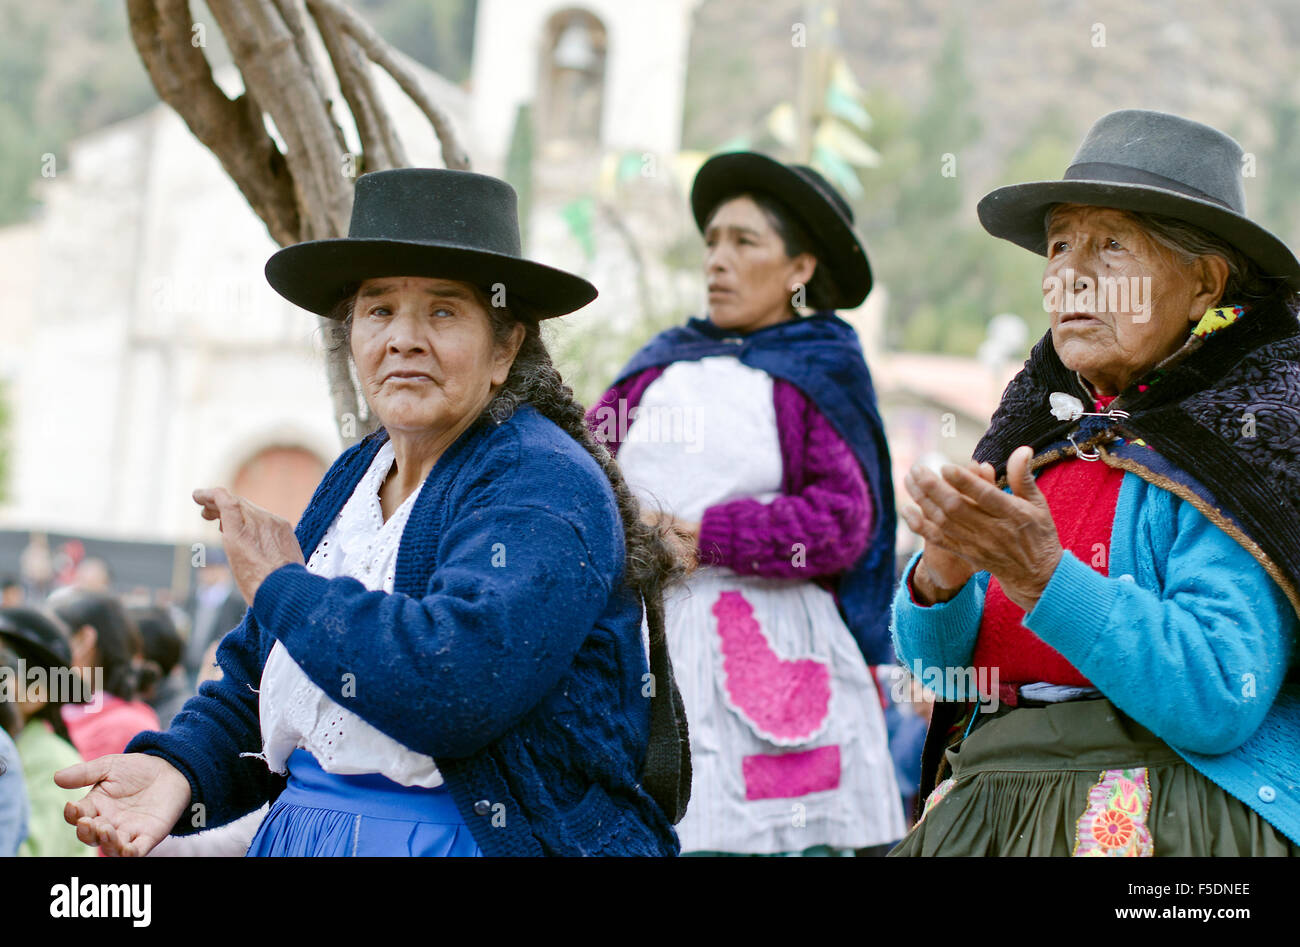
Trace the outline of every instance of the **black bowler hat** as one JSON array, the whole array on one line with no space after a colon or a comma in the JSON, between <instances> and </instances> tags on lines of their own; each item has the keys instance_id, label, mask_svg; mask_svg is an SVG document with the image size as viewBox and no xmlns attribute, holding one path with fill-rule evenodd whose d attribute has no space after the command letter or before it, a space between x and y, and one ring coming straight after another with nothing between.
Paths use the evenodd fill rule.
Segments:
<instances>
[{"instance_id":1,"label":"black bowler hat","mask_svg":"<svg viewBox=\"0 0 1300 947\"><path fill-rule=\"evenodd\" d=\"M294 304L321 315L329 315L348 290L366 279L389 276L429 277L468 282L493 293L498 284L504 287L507 307L515 297L527 303L540 318L559 316L585 306L598 296L595 287L583 278L521 257L516 193L508 183L489 176L458 170L407 168L367 173L357 179L348 237L303 242L280 249L266 262L265 275L272 288Z\"/></svg>"},{"instance_id":2,"label":"black bowler hat","mask_svg":"<svg viewBox=\"0 0 1300 947\"><path fill-rule=\"evenodd\" d=\"M978 205L979 219L989 233L1046 256L1045 215L1052 204L1071 203L1157 214L1181 220L1216 235L1255 261L1265 273L1300 288L1300 262L1281 239L1246 217L1242 148L1234 139L1212 127L1171 114L1145 110L1119 110L1103 116L1089 130L1062 180L1026 183L1001 187L986 195Z\"/></svg>"},{"instance_id":3,"label":"black bowler hat","mask_svg":"<svg viewBox=\"0 0 1300 947\"><path fill-rule=\"evenodd\" d=\"M828 303L834 308L854 309L864 301L872 286L872 274L864 244L854 230L852 209L836 190L814 169L801 165L787 165L756 152L729 152L713 156L702 165L695 178L691 193L692 210L699 229L703 233L707 219L722 201L740 194L758 192L773 197L801 222L816 245L818 264L828 269L840 294Z\"/></svg>"},{"instance_id":4,"label":"black bowler hat","mask_svg":"<svg viewBox=\"0 0 1300 947\"><path fill-rule=\"evenodd\" d=\"M42 666L52 668L71 666L72 658L70 635L63 622L56 617L35 608L20 606L0 608L0 642L7 643L17 656L30 663L37 662Z\"/></svg>"}]
</instances>

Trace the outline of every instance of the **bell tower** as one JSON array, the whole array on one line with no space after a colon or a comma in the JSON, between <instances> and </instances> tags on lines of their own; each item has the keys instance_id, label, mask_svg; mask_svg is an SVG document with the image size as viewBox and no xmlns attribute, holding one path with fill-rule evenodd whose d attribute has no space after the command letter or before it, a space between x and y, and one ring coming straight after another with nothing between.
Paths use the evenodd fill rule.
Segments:
<instances>
[{"instance_id":1,"label":"bell tower","mask_svg":"<svg viewBox=\"0 0 1300 947\"><path fill-rule=\"evenodd\" d=\"M683 100L692 11L698 0L656 0L652 3L623 0L586 0L577 4L560 0L478 0L472 75L472 113L484 150L475 163L488 173L502 174L521 105L531 105L534 156L540 161L577 162L613 151L669 155L680 148Z\"/></svg>"}]
</instances>

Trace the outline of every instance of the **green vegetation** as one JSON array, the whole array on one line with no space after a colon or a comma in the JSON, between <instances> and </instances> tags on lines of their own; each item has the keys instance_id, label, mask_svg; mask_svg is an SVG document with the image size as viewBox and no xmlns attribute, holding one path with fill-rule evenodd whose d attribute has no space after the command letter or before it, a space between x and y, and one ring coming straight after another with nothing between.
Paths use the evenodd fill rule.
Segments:
<instances>
[{"instance_id":1,"label":"green vegetation","mask_svg":"<svg viewBox=\"0 0 1300 947\"><path fill-rule=\"evenodd\" d=\"M67 142L79 135L138 113L156 100L128 36L125 4L119 0L63 0L57 3L37 3L3 0L0 11L0 226L25 219L34 209L33 185L41 176L43 155L54 154L57 168L65 166Z\"/></svg>"}]
</instances>

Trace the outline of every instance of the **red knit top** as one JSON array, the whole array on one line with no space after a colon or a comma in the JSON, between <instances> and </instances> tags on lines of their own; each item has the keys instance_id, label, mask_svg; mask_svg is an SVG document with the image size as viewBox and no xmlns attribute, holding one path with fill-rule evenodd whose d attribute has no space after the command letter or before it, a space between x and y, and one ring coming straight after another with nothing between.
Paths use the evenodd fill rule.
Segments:
<instances>
[{"instance_id":1,"label":"red knit top","mask_svg":"<svg viewBox=\"0 0 1300 947\"><path fill-rule=\"evenodd\" d=\"M1048 465L1037 475L1037 484L1047 500L1063 547L1104 575L1108 574L1110 542L1116 505L1124 471L1100 462L1073 458ZM990 577L972 663L977 668L997 667L1000 688L1035 682L1083 686L1091 683L1057 651L1048 645L1022 624L1025 612L1008 599L997 579ZM1105 409L1114 396L1100 396L1097 410Z\"/></svg>"}]
</instances>

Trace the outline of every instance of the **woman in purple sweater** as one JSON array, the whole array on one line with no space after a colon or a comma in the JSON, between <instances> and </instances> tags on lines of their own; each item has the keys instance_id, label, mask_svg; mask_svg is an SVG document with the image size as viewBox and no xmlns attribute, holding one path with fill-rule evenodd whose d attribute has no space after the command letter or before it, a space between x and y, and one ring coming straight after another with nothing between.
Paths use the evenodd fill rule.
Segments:
<instances>
[{"instance_id":1,"label":"woman in purple sweater","mask_svg":"<svg viewBox=\"0 0 1300 947\"><path fill-rule=\"evenodd\" d=\"M717 155L703 165L692 187L692 208L706 243L709 316L661 334L637 354L588 417L588 425L616 454L647 520L659 524L696 566L687 585L665 596L667 640L690 724L693 777L691 801L678 830L683 852L757 854L855 849L894 842L905 830L878 693L868 664L889 660L880 648L893 572L894 518L887 451L865 363L852 328L826 309L859 306L870 288L870 269L847 205L817 172L750 153Z\"/></svg>"}]
</instances>

